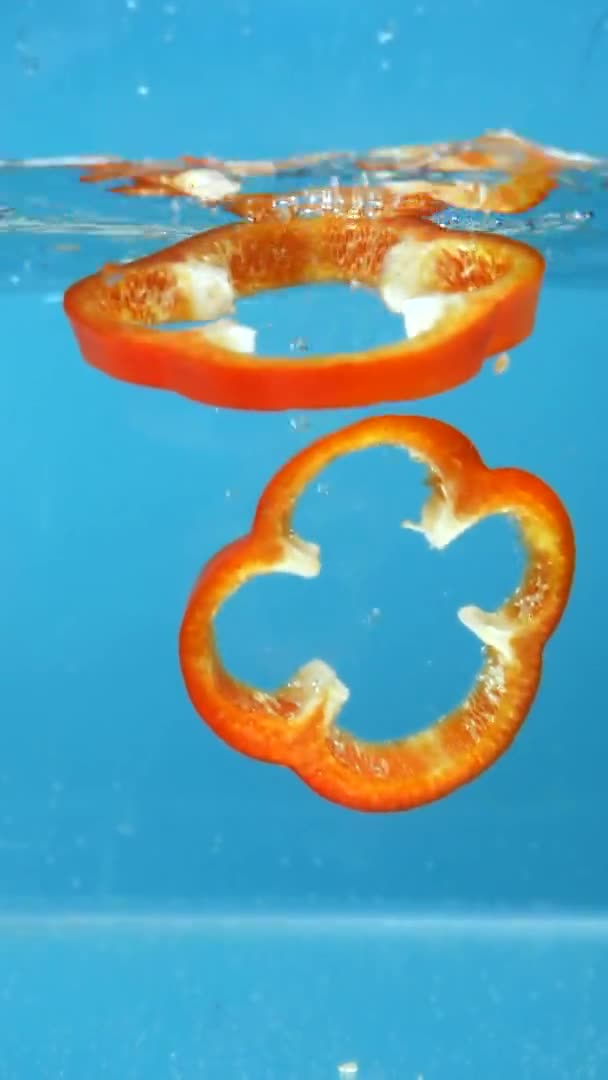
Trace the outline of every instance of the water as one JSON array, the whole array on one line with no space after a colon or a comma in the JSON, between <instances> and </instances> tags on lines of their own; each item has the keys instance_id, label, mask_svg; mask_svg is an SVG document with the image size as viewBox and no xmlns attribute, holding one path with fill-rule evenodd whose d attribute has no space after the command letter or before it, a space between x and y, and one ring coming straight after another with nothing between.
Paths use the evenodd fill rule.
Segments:
<instances>
[{"instance_id":1,"label":"water","mask_svg":"<svg viewBox=\"0 0 608 1080\"><path fill-rule=\"evenodd\" d=\"M603 601L607 584L603 343L607 337L607 143L601 122L606 42L603 12L587 3L556 17L553 5L516 3L499 27L490 6L466 0L458 14L439 0L399 9L309 2L306 19L275 4L178 5L60 0L0 14L0 85L5 103L0 135L0 298L4 335L0 420L2 612L0 682L4 739L0 779L0 1079L263 1080L461 1080L599 1080L608 1075L608 976ZM528 469L554 488L572 517L578 549L573 590L560 626L546 648L540 692L513 747L489 771L448 797L411 813L369 816L320 799L288 771L238 755L201 723L187 695L178 659L178 633L191 588L207 559L250 527L258 496L278 467L313 441L363 417L387 413L434 417L467 433L489 465ZM517 215L445 209L436 219L449 226L511 236L540 250L548 263L534 332L497 372L492 359L462 387L423 400L319 411L304 406L265 414L218 408L113 379L84 363L62 309L63 290L107 262L136 258L233 218L227 211L174 196L130 198L78 180L89 156L174 161L183 152L250 161L336 148L340 156L273 175L235 178L246 194L375 181L357 162L374 146L463 138L503 126L599 159L590 171L565 164L558 188L541 204ZM483 521L441 552L398 526L423 504L422 469L395 451L378 449L336 461L309 486L293 520L299 534L321 545L322 574L314 580L278 575L250 582L226 605L217 624L220 646L229 670L269 690L314 656L325 658L351 690L342 723L364 738L392 738L429 724L463 697L479 665L479 645L456 618L463 604L495 608L518 581L523 555L513 530L502 518ZM297 361L327 350L365 348L395 339L403 324L374 294L336 284L262 295L238 302L237 318L258 330L258 349ZM423 173L401 166L391 179L472 180L471 174L441 172L437 157Z\"/></svg>"},{"instance_id":2,"label":"water","mask_svg":"<svg viewBox=\"0 0 608 1080\"><path fill-rule=\"evenodd\" d=\"M606 922L489 921L401 920L209 919L137 919L10 922L3 931L0 945L8 1002L3 1008L10 1021L4 1043L5 1075L132 1077L280 1077L289 1080L345 1076L388 1077L494 1076L497 1080L601 1076L607 1048L603 1016L606 976ZM88 973L87 1007L74 1005L82 997L83 969ZM358 1071L337 1068L352 1063Z\"/></svg>"}]
</instances>

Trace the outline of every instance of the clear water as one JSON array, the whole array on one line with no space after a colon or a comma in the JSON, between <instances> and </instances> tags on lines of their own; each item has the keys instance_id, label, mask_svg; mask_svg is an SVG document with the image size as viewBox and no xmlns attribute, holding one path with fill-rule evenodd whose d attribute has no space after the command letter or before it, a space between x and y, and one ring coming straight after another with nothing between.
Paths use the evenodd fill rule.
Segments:
<instances>
[{"instance_id":1,"label":"clear water","mask_svg":"<svg viewBox=\"0 0 608 1080\"><path fill-rule=\"evenodd\" d=\"M535 334L513 352L505 375L486 365L479 377L454 392L390 409L453 422L473 440L488 463L530 469L556 488L573 518L579 551L569 609L548 648L540 693L516 744L486 775L443 801L409 814L367 817L322 802L287 772L242 758L219 742L198 720L182 687L176 637L190 588L207 557L248 527L258 494L278 465L315 437L382 408L264 415L218 410L111 380L83 364L60 306L63 288L107 260L134 257L223 219L191 203L122 198L77 181L78 169L5 165L0 168L0 302L4 335L0 408L1 721L0 804L0 1080L191 1080L332 1080L341 1064L358 1063L357 1080L601 1080L608 1075L608 893L605 690L606 503L605 342L608 336L608 216L605 172L570 176L542 207L514 219L483 219L483 227L516 235L543 250L548 267ZM0 125L0 157L6 161L71 154L174 157L183 153L249 158L465 137L505 125L545 144L608 155L603 111L608 19L592 2L565 9L515 0L506 13L478 0L398 6L309 0L305 9L269 3L171 4L32 2L0 13L0 88L6 104ZM323 545L323 574L316 582L274 578L245 589L225 610L219 630L226 659L238 674L270 687L311 656L324 656L352 689L344 721L362 736L392 736L428 723L462 696L478 663L478 648L454 617L461 604L495 605L516 580L521 556L507 525L488 521L439 554L395 526L421 505L420 473L395 455L377 452L336 464L302 500L297 528ZM375 300L336 287L258 298L242 306L269 351L366 346L392 338L394 323ZM479 228L482 219L461 214L455 223Z\"/></svg>"}]
</instances>

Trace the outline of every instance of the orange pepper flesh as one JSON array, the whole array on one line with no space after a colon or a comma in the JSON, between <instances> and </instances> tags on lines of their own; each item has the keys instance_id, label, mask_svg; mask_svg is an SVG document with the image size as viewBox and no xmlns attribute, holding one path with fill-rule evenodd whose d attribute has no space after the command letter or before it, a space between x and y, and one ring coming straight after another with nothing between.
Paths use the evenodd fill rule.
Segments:
<instances>
[{"instance_id":1,"label":"orange pepper flesh","mask_svg":"<svg viewBox=\"0 0 608 1080\"><path fill-rule=\"evenodd\" d=\"M474 377L485 360L517 345L532 332L545 263L538 251L514 239L477 232L452 231L416 218L352 220L341 215L229 225L213 229L128 264L107 267L68 288L63 302L85 360L112 376L141 385L172 390L194 400L227 407L262 410L341 407L421 398L448 390ZM404 312L403 304L420 297L439 297L445 304L434 324L407 340L366 350L302 358L250 355L252 346L235 346L225 319L237 299L266 290L322 282L348 282L378 289L391 310ZM208 319L211 327L159 332L152 324Z\"/></svg>"},{"instance_id":2,"label":"orange pepper flesh","mask_svg":"<svg viewBox=\"0 0 608 1080\"><path fill-rule=\"evenodd\" d=\"M515 173L522 169L535 168L556 172L562 169L588 170L599 163L599 159L537 144L510 131L488 131L468 141L437 142L426 145L406 145L375 149L357 158L356 166L362 170L431 169L436 172L487 171L500 171Z\"/></svg>"},{"instance_id":3,"label":"orange pepper flesh","mask_svg":"<svg viewBox=\"0 0 608 1080\"><path fill-rule=\"evenodd\" d=\"M216 554L204 569L189 600L180 632L180 661L187 691L198 714L223 741L250 757L288 767L319 795L343 806L370 812L404 811L437 800L477 777L507 750L527 716L539 686L544 646L559 622L569 597L575 558L574 536L568 515L555 493L535 476L516 469L489 469L466 437L453 428L429 418L389 416L364 420L317 441L290 460L272 479L260 499L251 531ZM458 618L483 641L483 665L466 700L432 726L405 738L382 743L366 742L337 727L336 720L349 692L329 666L319 659L305 664L285 686L270 694L235 680L223 667L215 645L214 620L223 603L247 581L259 575L283 572L311 578L320 571L319 548L295 535L290 523L296 502L304 489L335 458L382 444L398 446L429 469L431 492L418 525L403 523L424 533L432 547L440 548L488 515L505 514L517 521L528 560L521 584L496 612L486 613L474 607L461 608Z\"/></svg>"},{"instance_id":4,"label":"orange pepper flesh","mask_svg":"<svg viewBox=\"0 0 608 1080\"><path fill-rule=\"evenodd\" d=\"M122 165L95 166L95 175L81 177L84 183L125 175L129 182L108 188L110 192L128 196L191 197L206 205L219 207L238 216L257 221L269 216L278 215L284 219L300 213L342 213L353 217L373 214L377 216L429 216L447 209L458 209L491 213L523 213L540 204L558 185L549 166L534 164L515 172L509 179L497 184L459 181L439 182L421 178L364 185L335 185L317 188L306 188L284 193L234 193L223 196L205 192L204 180L207 169L148 169L126 163Z\"/></svg>"},{"instance_id":5,"label":"orange pepper flesh","mask_svg":"<svg viewBox=\"0 0 608 1080\"><path fill-rule=\"evenodd\" d=\"M395 190L389 185L337 186L305 189L277 194L267 193L238 193L225 197L222 201L222 208L240 217L255 222L275 218L285 221L300 215L321 215L330 214L353 219L364 217L388 217L396 220L400 217L427 218L446 209L448 205L435 195L431 185L426 185L422 182L394 184Z\"/></svg>"},{"instance_id":6,"label":"orange pepper flesh","mask_svg":"<svg viewBox=\"0 0 608 1080\"><path fill-rule=\"evenodd\" d=\"M437 200L451 207L499 213L523 212L540 203L556 185L553 178L562 169L586 170L598 163L596 159L536 144L509 131L485 132L472 140L380 148L358 156L349 152L329 151L274 160L242 161L184 155L180 162L111 160L90 165L80 179L84 184L122 178L128 183L108 189L125 195L196 196L195 173L211 170L233 179L245 179L305 173L320 166L338 168L344 163L365 172L392 174L399 170L430 170L437 172L497 171L507 173L511 178L499 185L470 184L460 181L437 184L418 178L407 183L420 194L432 190ZM203 197L202 201L237 211L238 203L229 208L221 199L214 200ZM343 191L347 200L356 198L357 188L344 187ZM380 186L378 198L387 197ZM273 199L272 195L261 195L261 199Z\"/></svg>"},{"instance_id":7,"label":"orange pepper flesh","mask_svg":"<svg viewBox=\"0 0 608 1080\"><path fill-rule=\"evenodd\" d=\"M449 208L492 213L522 213L540 204L558 185L548 170L538 168L522 171L503 183L492 185L481 183L456 182L440 183L420 179L354 187L342 186L303 190L276 195L268 193L252 194L240 193L228 196L222 200L223 209L257 222L272 216L292 217L304 213L339 213L354 217L369 214L380 216L429 216ZM124 194L134 194L132 189L124 189Z\"/></svg>"},{"instance_id":8,"label":"orange pepper flesh","mask_svg":"<svg viewBox=\"0 0 608 1080\"><path fill-rule=\"evenodd\" d=\"M87 170L79 179L84 183L94 183L117 179L128 179L142 182L142 188L150 189L156 184L158 188L157 194L166 194L169 186L184 172L197 169L219 171L241 178L270 177L283 173L302 173L321 165L335 166L344 161L351 161L355 155L347 151L327 151L289 157L285 159L248 160L230 160L207 156L184 155L176 161L135 161L110 159L87 166ZM177 180L175 193L184 194Z\"/></svg>"}]
</instances>

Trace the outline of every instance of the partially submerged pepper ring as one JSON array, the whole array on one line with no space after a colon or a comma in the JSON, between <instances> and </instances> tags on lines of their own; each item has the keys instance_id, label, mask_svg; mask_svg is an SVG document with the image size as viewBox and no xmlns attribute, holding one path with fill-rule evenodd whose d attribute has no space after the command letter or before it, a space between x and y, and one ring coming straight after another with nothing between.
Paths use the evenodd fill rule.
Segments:
<instances>
[{"instance_id":1,"label":"partially submerged pepper ring","mask_svg":"<svg viewBox=\"0 0 608 1080\"><path fill-rule=\"evenodd\" d=\"M499 235L448 230L428 221L406 218L370 219L323 216L233 224L208 231L131 263L109 266L71 286L65 294L64 305L85 359L110 375L136 384L172 390L196 401L227 407L262 410L353 406L421 398L451 389L476 375L484 360L520 343L532 332L544 267L542 255L530 246ZM403 316L408 340L355 352L300 358L255 356L255 330L231 320L236 300L260 291L323 282L348 282L377 289L389 309ZM196 320L207 325L183 330L157 330L154 325Z\"/></svg>"},{"instance_id":2,"label":"partially submerged pepper ring","mask_svg":"<svg viewBox=\"0 0 608 1080\"><path fill-rule=\"evenodd\" d=\"M188 603L180 632L180 660L187 690L198 714L224 741L248 756L291 768L310 787L328 800L363 811L402 811L436 800L477 777L505 752L525 720L539 686L544 646L561 618L571 587L575 554L570 518L556 494L537 477L517 469L489 469L466 437L453 428L429 418L390 416L365 420L317 440L290 460L272 479L260 498L251 531L216 554L203 570ZM248 580L271 572L313 577L320 573L320 548L296 535L290 526L294 508L304 488L335 458L381 444L396 445L428 468L431 490L419 524L403 523L423 533L433 548L441 548L488 515L505 514L516 520L528 559L521 583L497 611L488 613L470 605L457 612L462 623L482 640L484 658L481 670L465 701L426 730L399 740L376 744L357 738L337 726L337 718L349 692L333 670L320 659L304 665L285 686L272 693L238 682L223 667L215 645L214 620L223 603Z\"/></svg>"}]
</instances>

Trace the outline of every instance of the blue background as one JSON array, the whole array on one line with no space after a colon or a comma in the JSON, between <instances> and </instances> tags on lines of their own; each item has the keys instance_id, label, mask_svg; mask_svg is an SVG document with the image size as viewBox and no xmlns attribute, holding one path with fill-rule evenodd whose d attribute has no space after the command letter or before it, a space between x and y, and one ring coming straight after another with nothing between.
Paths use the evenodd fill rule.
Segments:
<instances>
[{"instance_id":1,"label":"blue background","mask_svg":"<svg viewBox=\"0 0 608 1080\"><path fill-rule=\"evenodd\" d=\"M555 487L572 514L579 562L571 604L548 650L541 693L515 746L486 776L439 804L408 815L366 817L321 802L287 772L243 759L218 742L196 718L183 689L177 659L177 632L189 590L206 557L249 526L256 498L277 465L309 440L364 413L245 415L208 409L174 397L113 382L83 365L58 303L46 303L43 277L28 291L10 287L8 270L1 282L3 349L0 406L0 509L2 753L0 763L0 1001L4 1077L333 1077L338 1060L360 1059L362 1077L568 1077L608 1076L606 924L599 918L608 905L604 612L608 587L605 554L605 277L583 290L548 276L534 337L516 350L506 376L491 371L453 393L403 409L449 420L472 438L489 464L529 468ZM542 142L595 153L608 152L605 114L608 31L599 5L453 3L174 3L27 3L0 11L0 157L109 152L129 156L199 153L244 157L466 137L503 125ZM381 453L335 467L303 501L297 528L323 545L324 571L317 583L275 579L247 588L227 609L220 628L226 657L236 671L269 686L315 654L332 662L354 693L344 719L362 734L394 735L430 721L465 693L479 650L454 618L463 603L497 604L516 579L519 553L505 523L488 522L439 555L396 526L420 504L419 473L407 460ZM249 321L273 320L271 345L304 336L319 350L341 343L370 344L392 328L381 306L339 292L253 301ZM12 259L11 238L1 237L3 269Z\"/></svg>"}]
</instances>

